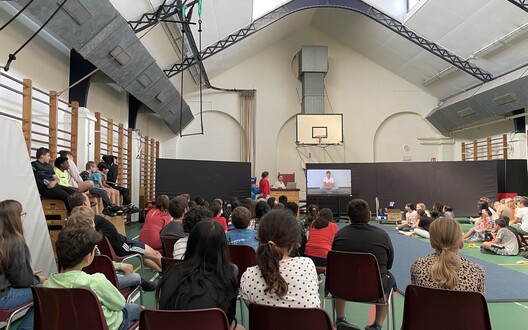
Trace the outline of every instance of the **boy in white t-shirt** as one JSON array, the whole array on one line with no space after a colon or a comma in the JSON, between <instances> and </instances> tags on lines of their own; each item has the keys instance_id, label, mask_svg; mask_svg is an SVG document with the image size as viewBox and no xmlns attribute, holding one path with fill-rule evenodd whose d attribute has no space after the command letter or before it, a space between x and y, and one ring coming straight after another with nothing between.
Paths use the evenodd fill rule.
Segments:
<instances>
[{"instance_id":1,"label":"boy in white t-shirt","mask_svg":"<svg viewBox=\"0 0 528 330\"><path fill-rule=\"evenodd\" d=\"M517 207L515 218L511 221L510 222L510 226L514 227L521 235L528 235L528 199L526 198L521 198L518 202L517 204L518 208Z\"/></svg>"},{"instance_id":2,"label":"boy in white t-shirt","mask_svg":"<svg viewBox=\"0 0 528 330\"><path fill-rule=\"evenodd\" d=\"M488 242L484 242L481 247L481 253L502 255L509 256L514 256L518 254L519 250L519 241L516 234L514 234L512 230L506 228L508 221L504 218L500 218L495 221L494 229L496 230L496 233L493 233L493 240Z\"/></svg>"}]
</instances>

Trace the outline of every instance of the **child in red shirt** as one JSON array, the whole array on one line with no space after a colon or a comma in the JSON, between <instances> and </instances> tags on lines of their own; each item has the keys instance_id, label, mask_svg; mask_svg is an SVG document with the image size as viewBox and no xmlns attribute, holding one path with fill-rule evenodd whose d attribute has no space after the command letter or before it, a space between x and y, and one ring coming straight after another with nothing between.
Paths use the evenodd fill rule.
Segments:
<instances>
[{"instance_id":1,"label":"child in red shirt","mask_svg":"<svg viewBox=\"0 0 528 330\"><path fill-rule=\"evenodd\" d=\"M211 203L209 207L214 216L213 220L217 222L221 225L225 232L229 231L228 230L227 223L226 219L222 216L221 217L222 211L222 206L217 202L215 201Z\"/></svg>"},{"instance_id":2,"label":"child in red shirt","mask_svg":"<svg viewBox=\"0 0 528 330\"><path fill-rule=\"evenodd\" d=\"M313 260L314 264L317 266L326 266L327 252L331 250L335 234L338 232L338 228L336 224L332 222L333 214L331 210L327 208L320 209L320 211L318 216L311 226L309 231L308 240L305 251L305 255Z\"/></svg>"}]
</instances>

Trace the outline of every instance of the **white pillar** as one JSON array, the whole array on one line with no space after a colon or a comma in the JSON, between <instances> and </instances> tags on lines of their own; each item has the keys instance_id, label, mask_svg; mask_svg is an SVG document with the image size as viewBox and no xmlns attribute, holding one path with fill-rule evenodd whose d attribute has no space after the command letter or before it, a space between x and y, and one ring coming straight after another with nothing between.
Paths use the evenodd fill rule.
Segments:
<instances>
[{"instance_id":1,"label":"white pillar","mask_svg":"<svg viewBox=\"0 0 528 330\"><path fill-rule=\"evenodd\" d=\"M129 178L132 184L131 195L131 199L133 204L141 208L142 205L139 205L140 181L141 162L140 147L140 136L136 131L132 131L132 148L131 152L132 170L131 176ZM139 221L139 214L137 213L132 215L132 221Z\"/></svg>"},{"instance_id":2,"label":"white pillar","mask_svg":"<svg viewBox=\"0 0 528 330\"><path fill-rule=\"evenodd\" d=\"M80 171L85 170L85 164L89 161L94 161L94 150L95 148L94 143L95 125L96 119L94 115L90 111L90 110L84 107L79 107L78 112L78 144L77 161L77 165Z\"/></svg>"}]
</instances>

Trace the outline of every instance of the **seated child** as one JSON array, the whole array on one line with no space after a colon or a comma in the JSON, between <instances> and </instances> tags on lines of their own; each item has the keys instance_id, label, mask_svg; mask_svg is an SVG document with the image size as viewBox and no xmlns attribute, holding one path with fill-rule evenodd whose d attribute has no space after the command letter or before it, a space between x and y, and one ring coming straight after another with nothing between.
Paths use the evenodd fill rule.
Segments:
<instances>
[{"instance_id":1,"label":"seated child","mask_svg":"<svg viewBox=\"0 0 528 330\"><path fill-rule=\"evenodd\" d=\"M448 218L455 219L455 214L454 216L453 207L450 205L445 204L443 210L444 214L443 216L444 218Z\"/></svg>"},{"instance_id":2,"label":"seated child","mask_svg":"<svg viewBox=\"0 0 528 330\"><path fill-rule=\"evenodd\" d=\"M218 202L214 201L209 206L211 213L212 211L213 216L213 220L219 223L226 232L228 230L226 218L222 216L222 206Z\"/></svg>"},{"instance_id":3,"label":"seated child","mask_svg":"<svg viewBox=\"0 0 528 330\"><path fill-rule=\"evenodd\" d=\"M477 205L480 212L480 218L470 218L470 220L474 220L474 225L463 237L464 241L484 241L484 237L487 230L491 230L493 227L492 213L489 208L487 201L480 199ZM470 238L476 233L476 237L474 240Z\"/></svg>"},{"instance_id":4,"label":"seated child","mask_svg":"<svg viewBox=\"0 0 528 330\"><path fill-rule=\"evenodd\" d=\"M338 229L337 225L332 222L333 216L333 211L327 208L322 208L316 219L311 224L305 251L306 256L312 259L312 260L316 266L326 266L327 252L331 250L333 241Z\"/></svg>"},{"instance_id":5,"label":"seated child","mask_svg":"<svg viewBox=\"0 0 528 330\"><path fill-rule=\"evenodd\" d=\"M494 229L496 230L496 233L492 233L493 241L484 242L481 247L481 251L482 253L514 256L518 254L519 250L519 244L517 236L513 232L507 228L508 222L503 216L495 221Z\"/></svg>"},{"instance_id":6,"label":"seated child","mask_svg":"<svg viewBox=\"0 0 528 330\"><path fill-rule=\"evenodd\" d=\"M247 304L255 303L285 307L296 307L307 308L320 306L320 301L318 289L318 279L315 266L311 259L304 257L290 257L292 252L300 242L301 238L298 223L291 211L287 210L273 210L264 215L260 221L258 236L260 245L257 251L257 266L247 268L241 277L240 290L242 298Z\"/></svg>"},{"instance_id":7,"label":"seated child","mask_svg":"<svg viewBox=\"0 0 528 330\"><path fill-rule=\"evenodd\" d=\"M120 199L120 195L119 191L113 188L106 184L106 175L109 170L109 166L101 161L96 167L91 167L90 169L91 173L89 177L94 183L94 188L104 189L107 193L109 197L113 204L117 205L121 205Z\"/></svg>"},{"instance_id":8,"label":"seated child","mask_svg":"<svg viewBox=\"0 0 528 330\"><path fill-rule=\"evenodd\" d=\"M94 216L95 227L96 231L100 232L108 239L114 250L117 256L126 256L137 253L143 256L143 261L145 266L151 268L157 272L161 272L161 254L148 245L128 238L118 232L116 227L109 221L105 218L99 215ZM81 206L90 206L90 202L87 196L79 192L72 194L69 198L69 202L72 207Z\"/></svg>"},{"instance_id":9,"label":"seated child","mask_svg":"<svg viewBox=\"0 0 528 330\"><path fill-rule=\"evenodd\" d=\"M123 209L113 203L109 196L107 191L103 188L97 188L93 187L94 182L90 180L90 174L96 171L96 164L92 161L88 161L86 164L86 170L81 172L79 175L84 182L88 182L92 183L92 187L88 190L90 194L99 196L102 198L104 206L102 213L109 216L113 216L123 214Z\"/></svg>"},{"instance_id":10,"label":"seated child","mask_svg":"<svg viewBox=\"0 0 528 330\"><path fill-rule=\"evenodd\" d=\"M141 284L143 291L154 291L157 286L155 283L143 280L139 274L134 272L133 265L127 263L113 262L119 284L120 289L122 289L139 286ZM84 206L77 206L72 211L66 222L66 226L71 227L76 226L86 228L92 228L95 230L94 216L95 216L94 212L90 207ZM101 254L97 246L95 250L95 255L101 255Z\"/></svg>"},{"instance_id":11,"label":"seated child","mask_svg":"<svg viewBox=\"0 0 528 330\"><path fill-rule=\"evenodd\" d=\"M402 221L401 225L396 227L398 231L411 231L416 221L417 212L414 205L415 204L409 203L405 205L405 210L407 211L405 216L406 220Z\"/></svg>"},{"instance_id":12,"label":"seated child","mask_svg":"<svg viewBox=\"0 0 528 330\"><path fill-rule=\"evenodd\" d=\"M243 206L239 206L233 210L231 217L235 229L227 232L226 236L227 238L228 244L239 245L248 245L252 247L257 250L259 245L257 239L256 241L257 232L256 230L248 228L251 218L251 213L247 208Z\"/></svg>"},{"instance_id":13,"label":"seated child","mask_svg":"<svg viewBox=\"0 0 528 330\"><path fill-rule=\"evenodd\" d=\"M102 274L97 274L89 275L81 270L91 264L95 255L94 250L97 243L102 239L102 235L92 229L74 226L72 227L65 227L60 233L56 245L56 249L58 261L62 267L61 272L51 275L43 286L50 288L86 288L92 290L99 299L109 330L121 330L128 329L134 322L138 320L142 307L141 305L125 303L125 299L118 289Z\"/></svg>"},{"instance_id":14,"label":"seated child","mask_svg":"<svg viewBox=\"0 0 528 330\"><path fill-rule=\"evenodd\" d=\"M417 218L418 220L414 228L414 234L421 237L426 238L430 238L429 232L429 228L430 224L437 218L428 217L425 211L421 209L417 211ZM434 211L432 212L436 212L438 211Z\"/></svg>"}]
</instances>

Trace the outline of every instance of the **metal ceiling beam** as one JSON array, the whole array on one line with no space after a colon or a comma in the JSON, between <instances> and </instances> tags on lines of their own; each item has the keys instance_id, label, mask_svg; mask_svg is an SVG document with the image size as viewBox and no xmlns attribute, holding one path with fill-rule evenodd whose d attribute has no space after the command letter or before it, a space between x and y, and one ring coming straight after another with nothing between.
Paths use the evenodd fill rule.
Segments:
<instances>
[{"instance_id":1,"label":"metal ceiling beam","mask_svg":"<svg viewBox=\"0 0 528 330\"><path fill-rule=\"evenodd\" d=\"M129 21L128 22L129 25L136 34L154 25L163 20L169 19L176 15L181 14L182 4L175 0L172 4L166 4L159 7L155 10L151 12L145 13L138 19ZM187 8L191 7L199 1L197 0L190 2L186 4Z\"/></svg>"},{"instance_id":2,"label":"metal ceiling beam","mask_svg":"<svg viewBox=\"0 0 528 330\"><path fill-rule=\"evenodd\" d=\"M406 27L402 23L387 15L361 0L293 0L289 2L264 16L254 21L247 26L228 36L206 48L201 53L201 59L202 61L216 54L286 16L301 10L317 8L338 8L355 11L368 17L390 29L399 35L410 41L483 82L491 81L493 77L490 73L467 61L441 46L429 41ZM168 77L172 77L191 66L197 63L197 59L193 57L173 65L169 68L164 70Z\"/></svg>"},{"instance_id":3,"label":"metal ceiling beam","mask_svg":"<svg viewBox=\"0 0 528 330\"><path fill-rule=\"evenodd\" d=\"M528 12L528 0L507 0L511 3L527 12Z\"/></svg>"}]
</instances>

